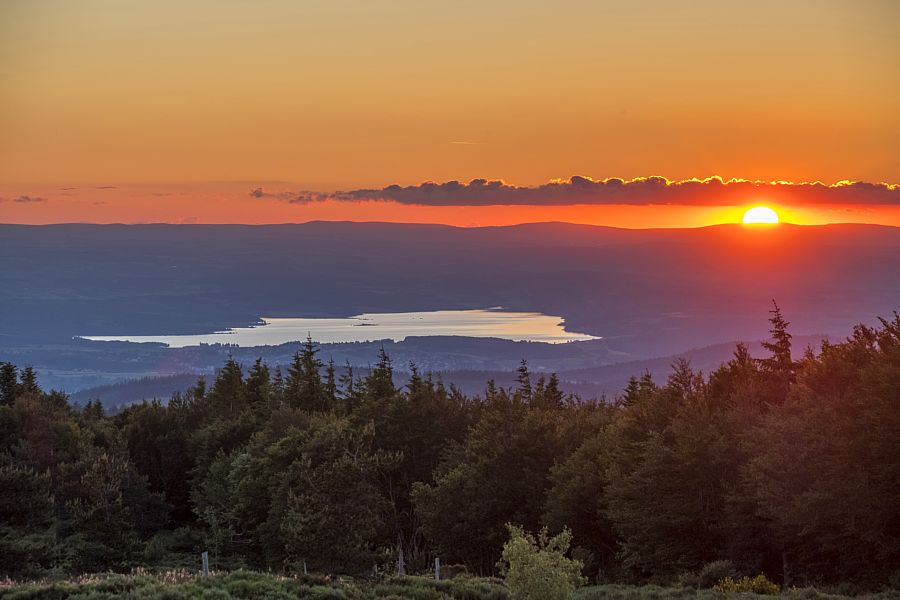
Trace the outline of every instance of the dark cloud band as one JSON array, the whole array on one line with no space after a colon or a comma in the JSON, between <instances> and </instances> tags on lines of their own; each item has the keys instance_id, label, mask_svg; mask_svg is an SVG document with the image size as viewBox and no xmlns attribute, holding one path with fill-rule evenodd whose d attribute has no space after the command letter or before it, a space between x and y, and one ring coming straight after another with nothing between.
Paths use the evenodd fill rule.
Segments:
<instances>
[{"instance_id":1,"label":"dark cloud band","mask_svg":"<svg viewBox=\"0 0 900 600\"><path fill-rule=\"evenodd\" d=\"M391 185L380 189L366 189L329 193L303 191L270 194L257 187L250 195L258 198L269 197L300 204L326 200L353 201L390 201L411 205L446 206L533 205L571 205L575 204L612 205L732 205L753 202L777 202L791 204L859 204L900 205L900 185L844 181L834 184L824 184L820 182L767 182L732 179L726 181L719 177L674 181L661 177L638 178L628 181L617 178L597 180L582 176L574 176L567 180L556 180L539 186L523 187L512 185L500 180L475 179L467 183L452 181L441 183L427 182L412 186Z\"/></svg>"}]
</instances>

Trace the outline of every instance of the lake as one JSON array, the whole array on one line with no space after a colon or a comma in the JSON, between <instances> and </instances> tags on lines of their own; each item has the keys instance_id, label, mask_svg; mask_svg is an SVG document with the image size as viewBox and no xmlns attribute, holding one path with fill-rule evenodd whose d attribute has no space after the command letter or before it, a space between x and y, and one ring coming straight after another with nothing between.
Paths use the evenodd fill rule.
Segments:
<instances>
[{"instance_id":1,"label":"lake","mask_svg":"<svg viewBox=\"0 0 900 600\"><path fill-rule=\"evenodd\" d=\"M368 313L345 318L262 318L263 325L235 328L207 334L191 335L131 336L80 336L86 340L102 341L155 342L178 348L203 344L231 344L244 347L275 345L305 340L309 334L318 343L378 341L387 339L399 341L411 336L464 336L550 343L554 344L599 339L595 336L565 331L562 317L533 312L515 312L496 309L446 310L422 312L386 313Z\"/></svg>"}]
</instances>

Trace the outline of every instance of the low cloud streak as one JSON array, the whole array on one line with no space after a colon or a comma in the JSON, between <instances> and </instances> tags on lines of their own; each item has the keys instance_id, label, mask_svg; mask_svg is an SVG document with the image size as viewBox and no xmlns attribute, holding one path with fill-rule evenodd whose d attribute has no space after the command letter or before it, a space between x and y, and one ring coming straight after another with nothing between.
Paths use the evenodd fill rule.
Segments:
<instances>
[{"instance_id":1,"label":"low cloud streak","mask_svg":"<svg viewBox=\"0 0 900 600\"><path fill-rule=\"evenodd\" d=\"M614 178L598 180L582 176L574 176L566 180L555 180L539 186L516 186L500 180L475 179L467 183L452 181L442 183L428 182L411 186L392 185L379 189L362 189L329 193L307 191L269 193L258 187L249 194L257 198L272 198L292 203L301 204L329 200L353 202L370 201L389 201L407 205L446 206L539 205L549 206L578 205L673 205L697 206L736 205L751 202L773 202L808 205L851 204L900 205L900 185L845 181L832 184L817 182L767 182L736 179L726 180L719 177L675 181L656 176L629 180Z\"/></svg>"},{"instance_id":2,"label":"low cloud streak","mask_svg":"<svg viewBox=\"0 0 900 600\"><path fill-rule=\"evenodd\" d=\"M0 197L0 202L10 202L24 204L36 203L40 203L47 202L47 198L25 195L19 195L19 196L10 198Z\"/></svg>"}]
</instances>

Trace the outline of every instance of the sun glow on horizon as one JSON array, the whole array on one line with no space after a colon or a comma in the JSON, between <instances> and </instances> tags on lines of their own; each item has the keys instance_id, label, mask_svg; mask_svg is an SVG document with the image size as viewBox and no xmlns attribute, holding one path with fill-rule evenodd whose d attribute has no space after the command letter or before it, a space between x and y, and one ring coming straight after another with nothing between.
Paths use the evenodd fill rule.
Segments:
<instances>
[{"instance_id":1,"label":"sun glow on horizon","mask_svg":"<svg viewBox=\"0 0 900 600\"><path fill-rule=\"evenodd\" d=\"M756 206L747 210L742 217L742 224L779 224L779 215L772 209L765 206Z\"/></svg>"}]
</instances>

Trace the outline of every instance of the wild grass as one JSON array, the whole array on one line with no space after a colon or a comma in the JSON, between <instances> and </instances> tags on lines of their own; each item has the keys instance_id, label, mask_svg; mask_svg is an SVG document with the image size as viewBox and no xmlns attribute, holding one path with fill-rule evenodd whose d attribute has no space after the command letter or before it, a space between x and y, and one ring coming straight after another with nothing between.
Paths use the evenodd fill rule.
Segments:
<instances>
[{"instance_id":1,"label":"wild grass","mask_svg":"<svg viewBox=\"0 0 900 600\"><path fill-rule=\"evenodd\" d=\"M573 600L846 600L851 598L855 600L900 600L900 591L889 589L882 591L851 596L828 592L812 588L792 588L777 592L769 590L778 595L761 594L752 592L705 589L695 589L691 587L666 587L654 585L633 586L629 585L608 584L581 588L574 593Z\"/></svg>"},{"instance_id":2,"label":"wild grass","mask_svg":"<svg viewBox=\"0 0 900 600\"><path fill-rule=\"evenodd\" d=\"M402 577L373 581L312 575L308 576L291 577L247 571L235 571L228 573L214 573L207 577L183 570L155 573L139 571L129 575L109 574L92 574L61 581L14 582L9 580L0 581L0 600L109 600L121 598L131 598L143 600L270 600L508 600L508 593L501 583L496 580L465 578L449 581L436 581L422 577Z\"/></svg>"},{"instance_id":3,"label":"wild grass","mask_svg":"<svg viewBox=\"0 0 900 600\"><path fill-rule=\"evenodd\" d=\"M437 581L424 577L394 577L378 580L359 579L313 575L295 577L241 570L217 573L204 577L193 571L181 569L156 572L138 570L129 575L113 574L88 574L59 581L51 580L16 582L8 579L0 580L0 600L110 600L124 598L139 600L436 600L512 600L509 592L500 580L462 576L452 580ZM779 592L778 596L676 586L667 587L654 585L637 586L608 584L580 588L571 600L849 600L900 600L900 590L888 590L851 596L810 588L793 588Z\"/></svg>"}]
</instances>

